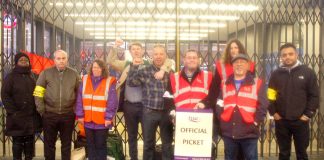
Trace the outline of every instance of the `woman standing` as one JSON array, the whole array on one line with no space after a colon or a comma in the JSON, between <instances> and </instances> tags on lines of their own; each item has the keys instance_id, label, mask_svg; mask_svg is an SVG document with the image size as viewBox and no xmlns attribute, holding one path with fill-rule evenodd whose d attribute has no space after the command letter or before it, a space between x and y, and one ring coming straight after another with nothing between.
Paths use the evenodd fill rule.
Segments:
<instances>
[{"instance_id":1,"label":"woman standing","mask_svg":"<svg viewBox=\"0 0 324 160\"><path fill-rule=\"evenodd\" d=\"M88 75L83 76L83 79L79 89L77 100L76 110L76 114L79 123L84 124L86 137L87 141L88 159L91 160L106 160L107 152L106 138L107 138L108 129L112 124L112 120L116 113L118 105L118 101L116 91L116 81L114 77L108 76L108 70L106 64L101 60L95 60L91 65L90 70Z\"/></svg>"},{"instance_id":2,"label":"woman standing","mask_svg":"<svg viewBox=\"0 0 324 160\"><path fill-rule=\"evenodd\" d=\"M26 54L22 53L16 54L14 59L15 65L11 73L8 74L5 79L1 91L1 97L7 114L6 119L6 135L12 136L13 142L12 151L13 149L13 160L21 160L24 152L25 160L31 160L34 155L34 135L36 132L40 132L41 128L40 116L36 110L36 106L34 101L33 92L36 83L36 79L31 70L30 60Z\"/></svg>"},{"instance_id":3,"label":"woman standing","mask_svg":"<svg viewBox=\"0 0 324 160\"><path fill-rule=\"evenodd\" d=\"M237 39L234 39L230 41L227 44L221 60L216 61L216 66L215 79L218 87L219 86L220 86L221 81L225 79L230 75L233 73L233 68L231 62L232 58L239 54L247 54L247 53L244 47L241 42ZM252 62L250 62L250 73L251 71L254 75L255 69L255 64Z\"/></svg>"}]
</instances>

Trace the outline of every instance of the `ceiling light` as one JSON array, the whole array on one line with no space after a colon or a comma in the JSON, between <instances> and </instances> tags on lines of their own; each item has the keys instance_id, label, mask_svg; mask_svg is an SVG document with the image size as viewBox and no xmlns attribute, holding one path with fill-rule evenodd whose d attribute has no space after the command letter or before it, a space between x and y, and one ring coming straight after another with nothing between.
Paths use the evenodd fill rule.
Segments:
<instances>
[{"instance_id":1,"label":"ceiling light","mask_svg":"<svg viewBox=\"0 0 324 160\"><path fill-rule=\"evenodd\" d=\"M137 3L137 8L140 8L141 9L145 7L145 3L144 2L141 2Z\"/></svg>"},{"instance_id":2,"label":"ceiling light","mask_svg":"<svg viewBox=\"0 0 324 160\"><path fill-rule=\"evenodd\" d=\"M175 3L170 2L170 3L167 4L167 8L170 9L175 9L175 5L176 7Z\"/></svg>"},{"instance_id":3,"label":"ceiling light","mask_svg":"<svg viewBox=\"0 0 324 160\"><path fill-rule=\"evenodd\" d=\"M63 16L76 17L90 17L88 16L97 17L103 17L106 16L102 13L103 14L93 13L78 13L80 14L76 13L69 13L71 14L66 14Z\"/></svg>"},{"instance_id":4,"label":"ceiling light","mask_svg":"<svg viewBox=\"0 0 324 160\"><path fill-rule=\"evenodd\" d=\"M148 28L155 27L174 27L176 26L176 22L172 21L164 21L160 20L162 21L154 21L156 22L150 21L123 21L111 22L107 22L106 21L106 25L110 25L125 26L124 28L131 27L150 27ZM210 28L221 27L225 27L226 25L225 23L213 22L198 22L194 23L184 22L180 22L179 25L181 27L205 27ZM104 25L105 23L102 21L78 21L74 23L77 25Z\"/></svg>"},{"instance_id":5,"label":"ceiling light","mask_svg":"<svg viewBox=\"0 0 324 160\"><path fill-rule=\"evenodd\" d=\"M86 5L88 7L92 7L93 5L93 3L91 2L87 2Z\"/></svg>"},{"instance_id":6,"label":"ceiling light","mask_svg":"<svg viewBox=\"0 0 324 160\"><path fill-rule=\"evenodd\" d=\"M179 18L182 19L196 19L196 15L180 15Z\"/></svg>"},{"instance_id":7,"label":"ceiling light","mask_svg":"<svg viewBox=\"0 0 324 160\"><path fill-rule=\"evenodd\" d=\"M147 2L147 6L149 9L153 9L155 7L155 3L151 2L149 2L148 4Z\"/></svg>"},{"instance_id":8,"label":"ceiling light","mask_svg":"<svg viewBox=\"0 0 324 160\"><path fill-rule=\"evenodd\" d=\"M121 2L120 1L117 5L118 8L124 8L125 7L125 3Z\"/></svg>"},{"instance_id":9,"label":"ceiling light","mask_svg":"<svg viewBox=\"0 0 324 160\"><path fill-rule=\"evenodd\" d=\"M157 7L162 9L165 8L166 4L166 3L163 2L159 2L157 5Z\"/></svg>"},{"instance_id":10,"label":"ceiling light","mask_svg":"<svg viewBox=\"0 0 324 160\"><path fill-rule=\"evenodd\" d=\"M211 29L182 29L180 28L181 31L185 32L189 32L189 33L193 32L202 33L208 33L215 32L215 30Z\"/></svg>"},{"instance_id":11,"label":"ceiling light","mask_svg":"<svg viewBox=\"0 0 324 160\"><path fill-rule=\"evenodd\" d=\"M76 6L81 7L83 7L83 3L82 2L78 2L77 1Z\"/></svg>"},{"instance_id":12,"label":"ceiling light","mask_svg":"<svg viewBox=\"0 0 324 160\"><path fill-rule=\"evenodd\" d=\"M197 4L198 8L203 10L207 9L209 5L205 3L199 3L201 4Z\"/></svg>"},{"instance_id":13,"label":"ceiling light","mask_svg":"<svg viewBox=\"0 0 324 160\"><path fill-rule=\"evenodd\" d=\"M73 7L73 3L69 2L65 3L65 5L69 7Z\"/></svg>"},{"instance_id":14,"label":"ceiling light","mask_svg":"<svg viewBox=\"0 0 324 160\"><path fill-rule=\"evenodd\" d=\"M228 4L220 3L222 4L213 3L209 5L209 8L212 10L230 11L246 11L250 12L259 10L258 9L258 6L252 5L251 4L247 5L239 4L240 5L234 4Z\"/></svg>"},{"instance_id":15,"label":"ceiling light","mask_svg":"<svg viewBox=\"0 0 324 160\"><path fill-rule=\"evenodd\" d=\"M103 5L99 2L96 2L96 6L101 6Z\"/></svg>"},{"instance_id":16,"label":"ceiling light","mask_svg":"<svg viewBox=\"0 0 324 160\"><path fill-rule=\"evenodd\" d=\"M115 18L126 18L143 19L143 18L148 20L152 17L152 14L148 13L141 13L138 12L134 13L112 13L111 16ZM202 15L198 16L199 19L212 20L218 20L225 21L227 20L232 21L237 20L240 18L238 16L228 15ZM65 14L65 16L78 17L77 15L79 15L81 17L93 17L95 18L100 17L104 17L106 16L102 13L94 13L90 14L86 13L85 14L75 13L68 13L70 14ZM170 19L174 20L176 19L176 15L175 14L161 13L156 13L158 14L154 14L153 17L156 19L161 19L165 20L166 19ZM197 19L197 15L184 14L180 14L182 15L179 15L179 18L183 20L192 20ZM106 15L107 17L109 16L107 15Z\"/></svg>"},{"instance_id":17,"label":"ceiling light","mask_svg":"<svg viewBox=\"0 0 324 160\"><path fill-rule=\"evenodd\" d=\"M238 16L234 16L220 15L200 15L199 18L200 19L216 20L218 20L226 21L227 20L232 21L239 20L239 17Z\"/></svg>"},{"instance_id":18,"label":"ceiling light","mask_svg":"<svg viewBox=\"0 0 324 160\"><path fill-rule=\"evenodd\" d=\"M182 2L184 3L180 3L180 5L179 5L181 9L188 9L190 6L190 4L186 2Z\"/></svg>"},{"instance_id":19,"label":"ceiling light","mask_svg":"<svg viewBox=\"0 0 324 160\"><path fill-rule=\"evenodd\" d=\"M108 9L109 8L115 8L116 5L114 4L116 3L110 2L107 4Z\"/></svg>"},{"instance_id":20,"label":"ceiling light","mask_svg":"<svg viewBox=\"0 0 324 160\"><path fill-rule=\"evenodd\" d=\"M75 22L76 25L104 25L105 23L101 21L84 21L86 22L80 21ZM111 23L110 22L106 22L106 25L110 25Z\"/></svg>"},{"instance_id":21,"label":"ceiling light","mask_svg":"<svg viewBox=\"0 0 324 160\"><path fill-rule=\"evenodd\" d=\"M90 31L105 31L105 28L93 27L95 28L88 27L83 30ZM115 28L106 28L106 31L115 31Z\"/></svg>"},{"instance_id":22,"label":"ceiling light","mask_svg":"<svg viewBox=\"0 0 324 160\"><path fill-rule=\"evenodd\" d=\"M216 28L220 27L224 27L227 25L223 23L217 23L209 22L211 23L206 22L202 22L200 23L190 23L190 26L199 27L208 27L212 28L216 27Z\"/></svg>"},{"instance_id":23,"label":"ceiling light","mask_svg":"<svg viewBox=\"0 0 324 160\"><path fill-rule=\"evenodd\" d=\"M57 1L56 6L63 6L63 3L62 2L58 2Z\"/></svg>"},{"instance_id":24,"label":"ceiling light","mask_svg":"<svg viewBox=\"0 0 324 160\"><path fill-rule=\"evenodd\" d=\"M135 7L135 3L134 2L130 2L127 4L127 8L134 8Z\"/></svg>"}]
</instances>

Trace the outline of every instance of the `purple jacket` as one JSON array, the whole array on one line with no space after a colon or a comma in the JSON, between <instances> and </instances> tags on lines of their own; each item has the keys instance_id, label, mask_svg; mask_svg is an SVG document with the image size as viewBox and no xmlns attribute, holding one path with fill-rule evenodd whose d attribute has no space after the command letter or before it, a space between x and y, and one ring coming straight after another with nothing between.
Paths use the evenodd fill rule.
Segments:
<instances>
[{"instance_id":1,"label":"purple jacket","mask_svg":"<svg viewBox=\"0 0 324 160\"><path fill-rule=\"evenodd\" d=\"M108 120L112 120L116 113L118 106L118 100L116 90L116 85L115 83L111 85L108 92L108 99L106 108L105 119ZM76 105L76 109L75 111L77 118L84 118L84 112L83 108L82 95L83 83L81 83L79 88L78 93ZM84 126L87 128L94 129L104 129L109 127L111 126L105 127L105 126L100 124L96 124L92 122L85 122ZM92 75L91 74L91 79L93 87L96 89L103 78L101 77L95 77Z\"/></svg>"}]
</instances>

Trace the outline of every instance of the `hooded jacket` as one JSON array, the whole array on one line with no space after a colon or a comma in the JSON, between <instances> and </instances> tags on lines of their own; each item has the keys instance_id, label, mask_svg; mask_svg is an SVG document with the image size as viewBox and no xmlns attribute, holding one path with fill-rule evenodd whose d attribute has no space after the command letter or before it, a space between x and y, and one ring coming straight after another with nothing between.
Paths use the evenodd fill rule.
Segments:
<instances>
[{"instance_id":1,"label":"hooded jacket","mask_svg":"<svg viewBox=\"0 0 324 160\"><path fill-rule=\"evenodd\" d=\"M291 120L298 120L303 114L310 118L314 116L319 105L319 89L315 72L309 68L305 65L302 65L299 61L292 68L288 68L281 66L271 74L268 90L268 97L270 104L268 108L270 115L277 113L284 119Z\"/></svg>"}]
</instances>

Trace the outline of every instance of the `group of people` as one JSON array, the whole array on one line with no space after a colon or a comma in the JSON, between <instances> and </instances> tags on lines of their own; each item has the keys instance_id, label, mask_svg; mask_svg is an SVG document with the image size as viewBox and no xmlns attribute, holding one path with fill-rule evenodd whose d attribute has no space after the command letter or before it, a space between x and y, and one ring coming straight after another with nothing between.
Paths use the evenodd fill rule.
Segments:
<instances>
[{"instance_id":1,"label":"group of people","mask_svg":"<svg viewBox=\"0 0 324 160\"><path fill-rule=\"evenodd\" d=\"M263 122L268 110L270 115L274 117L276 135L279 146L279 159L289 159L291 150L291 138L294 138L297 159L307 159L307 150L309 139L309 119L313 117L319 105L319 91L315 72L299 61L296 47L289 42L280 47L280 66L272 73L268 87L255 73L255 65L250 59L240 41L234 39L227 44L222 59L215 63L216 69L215 74L200 69L200 54L195 50L188 50L183 55L183 69L177 73L172 71L172 62L167 56L167 52L164 46L156 45L153 49L152 60L143 59L144 49L141 43L134 42L128 47L132 57L132 61L122 61L118 59L117 50L123 44L123 40L116 40L115 45L107 57L107 61L94 60L90 67L88 74L80 78L78 73L67 65L68 61L68 54L62 50L54 51L54 66L43 71L37 78L30 70L29 57L22 53L16 54L14 70L5 78L1 91L1 97L7 112L6 134L13 137L13 157L18 160L22 158L23 152L26 160L34 158L34 133L41 131L41 125L44 132L44 151L46 160L55 160L55 145L58 133L61 141L61 156L63 160L71 158L71 143L75 120L84 126L87 142L88 160L101 160L106 159L107 153L106 139L108 130L119 107L124 113L129 149L130 160L138 160L137 137L140 123L144 141L143 160L155 160L156 133L159 126L162 145L162 159L169 160L173 159L172 148L173 139L174 115L177 108L192 109L214 109L213 132L214 142L220 137L224 140L225 160L246 159L251 160L258 159L257 145L259 134L259 126ZM113 69L121 73L119 79L109 75L107 64ZM212 154L212 158L216 158L216 154Z\"/></svg>"}]
</instances>

